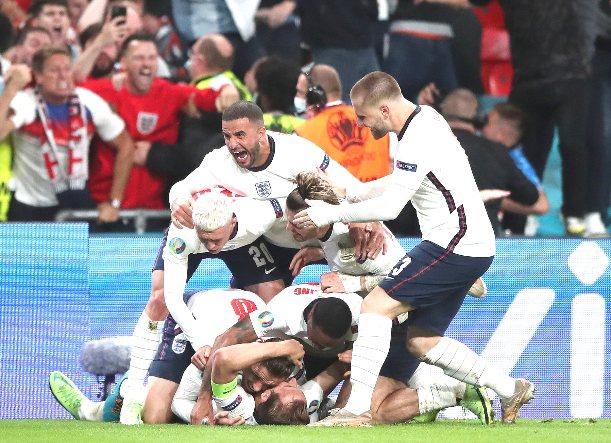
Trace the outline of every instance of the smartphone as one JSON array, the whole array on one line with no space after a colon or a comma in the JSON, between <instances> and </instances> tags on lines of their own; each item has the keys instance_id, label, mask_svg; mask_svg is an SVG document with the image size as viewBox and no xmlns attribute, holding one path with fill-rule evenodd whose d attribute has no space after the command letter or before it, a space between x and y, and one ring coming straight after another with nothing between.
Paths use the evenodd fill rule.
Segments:
<instances>
[{"instance_id":1,"label":"smartphone","mask_svg":"<svg viewBox=\"0 0 611 443\"><path fill-rule=\"evenodd\" d=\"M127 9L126 6L118 5L113 5L111 9L111 20L116 18L117 17L125 17L127 13Z\"/></svg>"}]
</instances>

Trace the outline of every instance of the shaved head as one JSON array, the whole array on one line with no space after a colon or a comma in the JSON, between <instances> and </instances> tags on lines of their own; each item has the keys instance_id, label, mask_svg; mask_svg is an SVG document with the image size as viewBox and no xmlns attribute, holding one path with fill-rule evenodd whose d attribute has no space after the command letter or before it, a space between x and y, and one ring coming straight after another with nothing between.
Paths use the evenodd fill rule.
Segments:
<instances>
[{"instance_id":1,"label":"shaved head","mask_svg":"<svg viewBox=\"0 0 611 443\"><path fill-rule=\"evenodd\" d=\"M208 34L197 40L193 47L193 51L205 59L209 68L216 69L220 71L231 70L233 66L234 58L234 49L231 43L227 38L220 34Z\"/></svg>"},{"instance_id":2,"label":"shaved head","mask_svg":"<svg viewBox=\"0 0 611 443\"><path fill-rule=\"evenodd\" d=\"M315 64L310 72L310 76L312 84L320 86L326 93L328 101L340 100L342 92L342 87L339 75L335 68L329 65L323 64Z\"/></svg>"},{"instance_id":3,"label":"shaved head","mask_svg":"<svg viewBox=\"0 0 611 443\"><path fill-rule=\"evenodd\" d=\"M366 75L358 81L352 88L350 92L351 99L353 103L358 99L361 103L365 101L371 106L375 106L384 101L395 101L403 98L400 87L395 79L390 75L380 71L376 71Z\"/></svg>"}]
</instances>

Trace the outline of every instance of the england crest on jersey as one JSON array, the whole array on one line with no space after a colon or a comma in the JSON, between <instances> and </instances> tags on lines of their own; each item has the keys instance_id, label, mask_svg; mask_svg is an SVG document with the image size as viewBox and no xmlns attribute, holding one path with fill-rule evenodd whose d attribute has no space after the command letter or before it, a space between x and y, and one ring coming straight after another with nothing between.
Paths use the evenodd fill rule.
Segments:
<instances>
[{"instance_id":1,"label":"england crest on jersey","mask_svg":"<svg viewBox=\"0 0 611 443\"><path fill-rule=\"evenodd\" d=\"M158 114L145 112L139 112L137 118L137 129L141 134L146 135L152 133L156 127L158 120Z\"/></svg>"},{"instance_id":2,"label":"england crest on jersey","mask_svg":"<svg viewBox=\"0 0 611 443\"><path fill-rule=\"evenodd\" d=\"M255 183L255 187L258 195L261 197L267 197L271 194L272 188L271 190L271 185L269 181L263 181L265 182L261 182Z\"/></svg>"}]
</instances>

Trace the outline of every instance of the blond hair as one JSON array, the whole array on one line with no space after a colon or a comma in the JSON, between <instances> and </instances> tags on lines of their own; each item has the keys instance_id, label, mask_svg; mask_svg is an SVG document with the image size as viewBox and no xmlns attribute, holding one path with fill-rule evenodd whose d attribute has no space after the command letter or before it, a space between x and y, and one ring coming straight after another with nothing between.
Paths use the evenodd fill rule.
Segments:
<instances>
[{"instance_id":1,"label":"blond hair","mask_svg":"<svg viewBox=\"0 0 611 443\"><path fill-rule=\"evenodd\" d=\"M194 227L198 230L206 232L211 232L222 227L227 225L233 218L233 200L229 197L216 190L212 190L200 195L193 206L193 211L192 215Z\"/></svg>"},{"instance_id":2,"label":"blond hair","mask_svg":"<svg viewBox=\"0 0 611 443\"><path fill-rule=\"evenodd\" d=\"M374 106L386 100L395 100L402 97L400 86L392 76L386 73L379 71L375 71L366 75L355 83L350 92L350 96L353 100L356 97L363 97L364 101L370 105Z\"/></svg>"},{"instance_id":3,"label":"blond hair","mask_svg":"<svg viewBox=\"0 0 611 443\"><path fill-rule=\"evenodd\" d=\"M321 200L327 203L336 205L340 204L340 200L329 183L316 171L300 172L295 179L297 187L288 195L286 203L287 209L294 211L298 211L310 207L304 200Z\"/></svg>"}]
</instances>

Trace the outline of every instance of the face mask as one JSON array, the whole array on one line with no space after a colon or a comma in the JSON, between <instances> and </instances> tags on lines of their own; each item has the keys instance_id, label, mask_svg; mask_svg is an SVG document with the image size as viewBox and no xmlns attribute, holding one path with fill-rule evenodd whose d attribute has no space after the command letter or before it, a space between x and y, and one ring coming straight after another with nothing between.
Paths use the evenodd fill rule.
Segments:
<instances>
[{"instance_id":1,"label":"face mask","mask_svg":"<svg viewBox=\"0 0 611 443\"><path fill-rule=\"evenodd\" d=\"M297 114L301 114L305 113L306 109L306 101L304 98L294 97L294 104L295 110Z\"/></svg>"}]
</instances>

